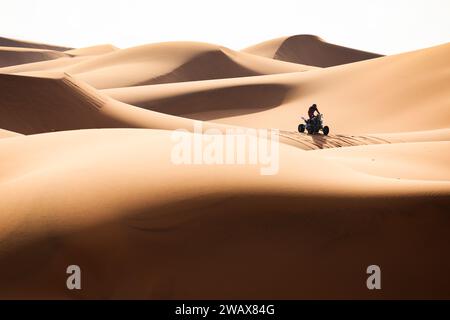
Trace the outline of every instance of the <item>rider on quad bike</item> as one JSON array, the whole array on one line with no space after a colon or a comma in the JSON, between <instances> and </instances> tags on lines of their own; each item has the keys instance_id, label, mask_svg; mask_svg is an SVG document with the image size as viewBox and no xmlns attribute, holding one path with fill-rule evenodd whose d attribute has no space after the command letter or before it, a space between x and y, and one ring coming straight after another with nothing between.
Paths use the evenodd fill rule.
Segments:
<instances>
[{"instance_id":1,"label":"rider on quad bike","mask_svg":"<svg viewBox=\"0 0 450 320\"><path fill-rule=\"evenodd\" d=\"M316 111L319 115L320 113L318 109L316 104L312 104L314 105L310 106L308 111L309 121L313 120L315 117L315 113Z\"/></svg>"},{"instance_id":2,"label":"rider on quad bike","mask_svg":"<svg viewBox=\"0 0 450 320\"><path fill-rule=\"evenodd\" d=\"M305 122L305 124L301 123L298 127L298 131L302 134L305 130L310 134L315 134L319 132L320 131L322 131L324 135L328 135L329 131L329 127L323 125L323 114L320 113L318 109L316 104L313 104L313 105L309 107L308 112L309 119L302 118ZM317 115L315 114L317 111Z\"/></svg>"}]
</instances>

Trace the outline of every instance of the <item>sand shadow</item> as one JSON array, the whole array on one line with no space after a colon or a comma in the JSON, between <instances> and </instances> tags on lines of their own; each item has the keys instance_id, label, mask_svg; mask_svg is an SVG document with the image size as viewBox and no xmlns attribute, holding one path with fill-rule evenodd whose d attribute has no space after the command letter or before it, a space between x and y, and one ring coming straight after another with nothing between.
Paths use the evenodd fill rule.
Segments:
<instances>
[{"instance_id":1,"label":"sand shadow","mask_svg":"<svg viewBox=\"0 0 450 320\"><path fill-rule=\"evenodd\" d=\"M310 136L312 140L312 143L318 147L319 149L323 149L327 144L327 140L326 136L325 136L321 134L308 134L309 138Z\"/></svg>"},{"instance_id":2,"label":"sand shadow","mask_svg":"<svg viewBox=\"0 0 450 320\"><path fill-rule=\"evenodd\" d=\"M214 112L221 111L226 112L227 116L234 116L242 114L246 114L252 111L257 112L270 109L279 106L284 100L290 89L288 86L273 84L249 84L245 85L239 85L191 92L179 95L138 104L136 105L142 108L167 114L178 116L182 116L207 112ZM207 120L214 119L213 115L200 120ZM258 96L258 99L253 98Z\"/></svg>"}]
</instances>

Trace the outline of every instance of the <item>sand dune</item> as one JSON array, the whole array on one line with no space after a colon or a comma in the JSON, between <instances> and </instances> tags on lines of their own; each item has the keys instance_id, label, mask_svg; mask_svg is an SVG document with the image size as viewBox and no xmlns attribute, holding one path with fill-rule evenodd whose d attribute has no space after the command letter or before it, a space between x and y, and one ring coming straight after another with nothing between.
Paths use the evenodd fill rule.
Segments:
<instances>
[{"instance_id":1,"label":"sand dune","mask_svg":"<svg viewBox=\"0 0 450 320\"><path fill-rule=\"evenodd\" d=\"M407 53L325 68L317 68L277 60L314 58L311 64L325 66L372 58L371 54L327 44L315 37L290 37L271 41L241 52L203 43L165 43L122 49L102 45L63 52L65 58L0 68L0 195L0 284L0 298L117 299L186 299L411 298L450 298L449 256L450 162L449 64L450 44ZM278 172L273 175L261 175L261 164L174 164L174 129L194 130L195 119L202 120L203 134L185 133L193 141L211 141L235 126L279 129ZM299 134L296 128L311 103L317 103L331 129L330 136ZM382 291L366 290L366 267L374 263L382 267ZM67 290L65 269L73 263L82 268L82 290Z\"/></svg>"},{"instance_id":2,"label":"sand dune","mask_svg":"<svg viewBox=\"0 0 450 320\"><path fill-rule=\"evenodd\" d=\"M24 134L32 134L57 131L96 128L141 128L164 129L168 130L183 129L190 131L194 129L193 120L142 109L116 101L102 94L90 86L71 77L66 74L41 73L40 77L33 76L0 74L0 83L5 92L0 99L0 128L9 130ZM203 125L206 131L210 126L219 129L224 129L228 126L211 123ZM27 95L20 95L23 87L27 88Z\"/></svg>"},{"instance_id":3,"label":"sand dune","mask_svg":"<svg viewBox=\"0 0 450 320\"><path fill-rule=\"evenodd\" d=\"M33 62L46 60L50 60L69 56L66 54L58 51L39 49L17 48L15 47L0 47L0 67L4 67L9 66Z\"/></svg>"},{"instance_id":4,"label":"sand dune","mask_svg":"<svg viewBox=\"0 0 450 320\"><path fill-rule=\"evenodd\" d=\"M0 46L7 47L32 48L57 51L63 51L70 50L71 48L46 44L27 41L12 39L10 38L0 37Z\"/></svg>"},{"instance_id":5,"label":"sand dune","mask_svg":"<svg viewBox=\"0 0 450 320\"><path fill-rule=\"evenodd\" d=\"M306 116L307 108L313 103L317 103L321 112L325 114L325 121L329 122L332 132L353 134L413 131L446 128L450 126L450 112L446 90L441 89L450 86L448 56L450 52L450 44L427 49L331 68L312 70L307 72L195 82L187 84L168 84L157 86L147 86L113 89L103 91L118 100L145 108L189 117L202 120L212 120L227 124L252 127L277 128L287 131L296 131L298 124L302 121L299 116Z\"/></svg>"},{"instance_id":6,"label":"sand dune","mask_svg":"<svg viewBox=\"0 0 450 320\"><path fill-rule=\"evenodd\" d=\"M78 89L75 83L69 77L61 75L51 75L39 78L33 77L1 74L0 82L5 91L0 98L0 127L17 132L28 134L75 129L119 126L120 122L106 117L101 111L106 102L99 95L92 91ZM23 88L27 88L26 94L21 94Z\"/></svg>"},{"instance_id":7,"label":"sand dune","mask_svg":"<svg viewBox=\"0 0 450 320\"><path fill-rule=\"evenodd\" d=\"M142 46L119 50L73 65L68 66L62 70L80 79L99 89L174 82L178 82L211 79L241 77L265 74L295 72L308 70L313 68L311 67L293 64L233 51L222 47L202 43L180 42L174 42ZM111 74L116 75L111 78Z\"/></svg>"},{"instance_id":8,"label":"sand dune","mask_svg":"<svg viewBox=\"0 0 450 320\"><path fill-rule=\"evenodd\" d=\"M68 50L62 53L58 53L57 59L54 60L38 59L38 62L29 62L21 64L15 64L8 67L0 68L0 73L14 73L18 74L25 73L30 74L30 72L41 71L55 71L64 72L65 68L71 65L74 65L93 57L119 50L119 49L111 45L99 45L97 46L87 47L83 48ZM41 60L47 60L45 61L39 61Z\"/></svg>"},{"instance_id":9,"label":"sand dune","mask_svg":"<svg viewBox=\"0 0 450 320\"><path fill-rule=\"evenodd\" d=\"M295 36L285 37L271 40L249 47L242 51L245 52L266 57L289 62L321 67L327 67L350 63L358 61L376 58L382 55L344 47L325 42L319 37L311 35L297 35Z\"/></svg>"},{"instance_id":10,"label":"sand dune","mask_svg":"<svg viewBox=\"0 0 450 320\"><path fill-rule=\"evenodd\" d=\"M384 266L384 278L390 285L383 292L383 297L444 297L448 295L448 281L441 276L450 266L450 260L441 252L446 252L450 182L401 180L364 174L324 157L289 146L280 146L280 174L267 178L261 177L252 166L219 166L212 170L207 166L175 166L169 161L171 149L170 132L146 130L89 130L46 134L0 141L3 156L0 190L5 200L0 203L2 212L14 212L14 217L2 215L1 262L2 297L85 298L236 298L374 297L360 282L361 266L376 261ZM66 283L62 271L70 260L82 266L86 284L82 291L67 291L59 283ZM39 215L27 216L36 206L35 198L39 198Z\"/></svg>"},{"instance_id":11,"label":"sand dune","mask_svg":"<svg viewBox=\"0 0 450 320\"><path fill-rule=\"evenodd\" d=\"M274 80L270 77L257 77L225 79L156 85L138 86L101 90L107 95L115 99L150 110L162 112L169 114L182 116L205 120L242 114L246 115L258 111L266 110L281 105L293 87L278 80Z\"/></svg>"},{"instance_id":12,"label":"sand dune","mask_svg":"<svg viewBox=\"0 0 450 320\"><path fill-rule=\"evenodd\" d=\"M51 60L28 63L6 67L0 68L0 73L19 74L26 74L31 75L35 71L38 77L41 71L48 72L58 72L62 73L65 68L70 65L78 63L92 57L88 56L79 56L75 57L69 56L71 57L61 57L57 59Z\"/></svg>"},{"instance_id":13,"label":"sand dune","mask_svg":"<svg viewBox=\"0 0 450 320\"><path fill-rule=\"evenodd\" d=\"M103 44L105 45L100 45L68 50L64 52L73 56L87 56L98 55L113 52L119 50L118 48L110 44Z\"/></svg>"}]
</instances>

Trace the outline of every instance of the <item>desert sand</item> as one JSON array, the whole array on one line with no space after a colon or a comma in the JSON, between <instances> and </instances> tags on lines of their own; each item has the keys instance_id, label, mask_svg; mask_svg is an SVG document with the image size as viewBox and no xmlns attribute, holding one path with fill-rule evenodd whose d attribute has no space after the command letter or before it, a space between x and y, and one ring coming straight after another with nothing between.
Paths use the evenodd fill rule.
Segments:
<instances>
[{"instance_id":1,"label":"desert sand","mask_svg":"<svg viewBox=\"0 0 450 320\"><path fill-rule=\"evenodd\" d=\"M81 299L202 299L403 298L450 298L450 258L448 254L450 239L450 44L388 56L332 45L314 36L294 36L270 41L239 51L212 44L192 42L168 42L121 49L111 45L59 50L25 42L0 40L12 54L0 56L0 84L0 195L0 298ZM229 130L246 128L279 129L279 172L264 176L256 165L173 164L173 130L184 129L187 138L211 139ZM299 133L296 128L312 103L317 104L332 132L328 136ZM82 268L82 290L68 290L66 268L74 263ZM374 263L382 269L382 290L368 290L366 268ZM21 53L42 52L59 52L62 56L42 56L32 61L24 61ZM204 131L198 134L194 129L200 122Z\"/></svg>"}]
</instances>

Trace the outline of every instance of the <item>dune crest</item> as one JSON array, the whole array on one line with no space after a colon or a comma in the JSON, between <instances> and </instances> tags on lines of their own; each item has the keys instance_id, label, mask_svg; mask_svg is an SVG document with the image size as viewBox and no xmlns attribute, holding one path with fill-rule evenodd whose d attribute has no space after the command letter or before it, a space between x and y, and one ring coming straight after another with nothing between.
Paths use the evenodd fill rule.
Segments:
<instances>
[{"instance_id":1,"label":"dune crest","mask_svg":"<svg viewBox=\"0 0 450 320\"><path fill-rule=\"evenodd\" d=\"M51 60L47 60L16 65L0 68L0 73L19 74L32 75L35 71L38 77L41 72L58 72L62 73L65 68L70 65L76 64L82 61L92 58L91 56L79 56L75 57L69 56L61 57L57 59Z\"/></svg>"},{"instance_id":2,"label":"dune crest","mask_svg":"<svg viewBox=\"0 0 450 320\"><path fill-rule=\"evenodd\" d=\"M316 36L310 35L297 35L286 37L270 40L247 48L242 51L278 60L320 67L328 67L381 57L382 55L349 48L328 43Z\"/></svg>"},{"instance_id":3,"label":"dune crest","mask_svg":"<svg viewBox=\"0 0 450 320\"><path fill-rule=\"evenodd\" d=\"M74 75L98 89L178 82L225 78L253 76L264 74L284 73L306 71L314 68L260 57L249 54L237 52L219 46L203 43L181 42L168 42L148 45L118 50L87 59L75 64L68 63L64 66L58 66L58 70ZM0 71L12 73L32 71L25 68L8 68ZM33 64L28 67L34 68Z\"/></svg>"},{"instance_id":4,"label":"dune crest","mask_svg":"<svg viewBox=\"0 0 450 320\"><path fill-rule=\"evenodd\" d=\"M118 50L120 49L110 44L105 44L103 45L99 45L81 48L73 49L65 51L64 52L73 56L87 56L98 55L113 52Z\"/></svg>"},{"instance_id":5,"label":"dune crest","mask_svg":"<svg viewBox=\"0 0 450 320\"><path fill-rule=\"evenodd\" d=\"M33 134L58 131L100 128L144 128L174 130L183 129L190 131L194 130L194 120L143 109L117 101L105 95L83 82L63 73L41 73L39 76L0 74L0 84L6 91L0 99L0 128L24 134ZM205 123L204 128L214 127L219 130L227 128L229 126L213 123ZM26 95L18 94L23 87L29 88Z\"/></svg>"},{"instance_id":6,"label":"dune crest","mask_svg":"<svg viewBox=\"0 0 450 320\"><path fill-rule=\"evenodd\" d=\"M2 37L0 37L0 46L9 47L30 48L47 50L60 51L64 51L69 50L72 48L65 47L46 44L33 42L14 39Z\"/></svg>"},{"instance_id":7,"label":"dune crest","mask_svg":"<svg viewBox=\"0 0 450 320\"><path fill-rule=\"evenodd\" d=\"M254 112L261 111L280 106L294 88L272 78L260 77L252 77L199 81L187 83L176 83L156 85L138 86L101 90L107 95L115 99L150 110L201 120L210 120L232 115L247 115Z\"/></svg>"},{"instance_id":8,"label":"dune crest","mask_svg":"<svg viewBox=\"0 0 450 320\"><path fill-rule=\"evenodd\" d=\"M42 49L36 49L8 47L0 47L0 68L5 67L23 64L35 62L40 61L51 60L60 58L65 57L69 57L69 55L62 52L50 50Z\"/></svg>"}]
</instances>

